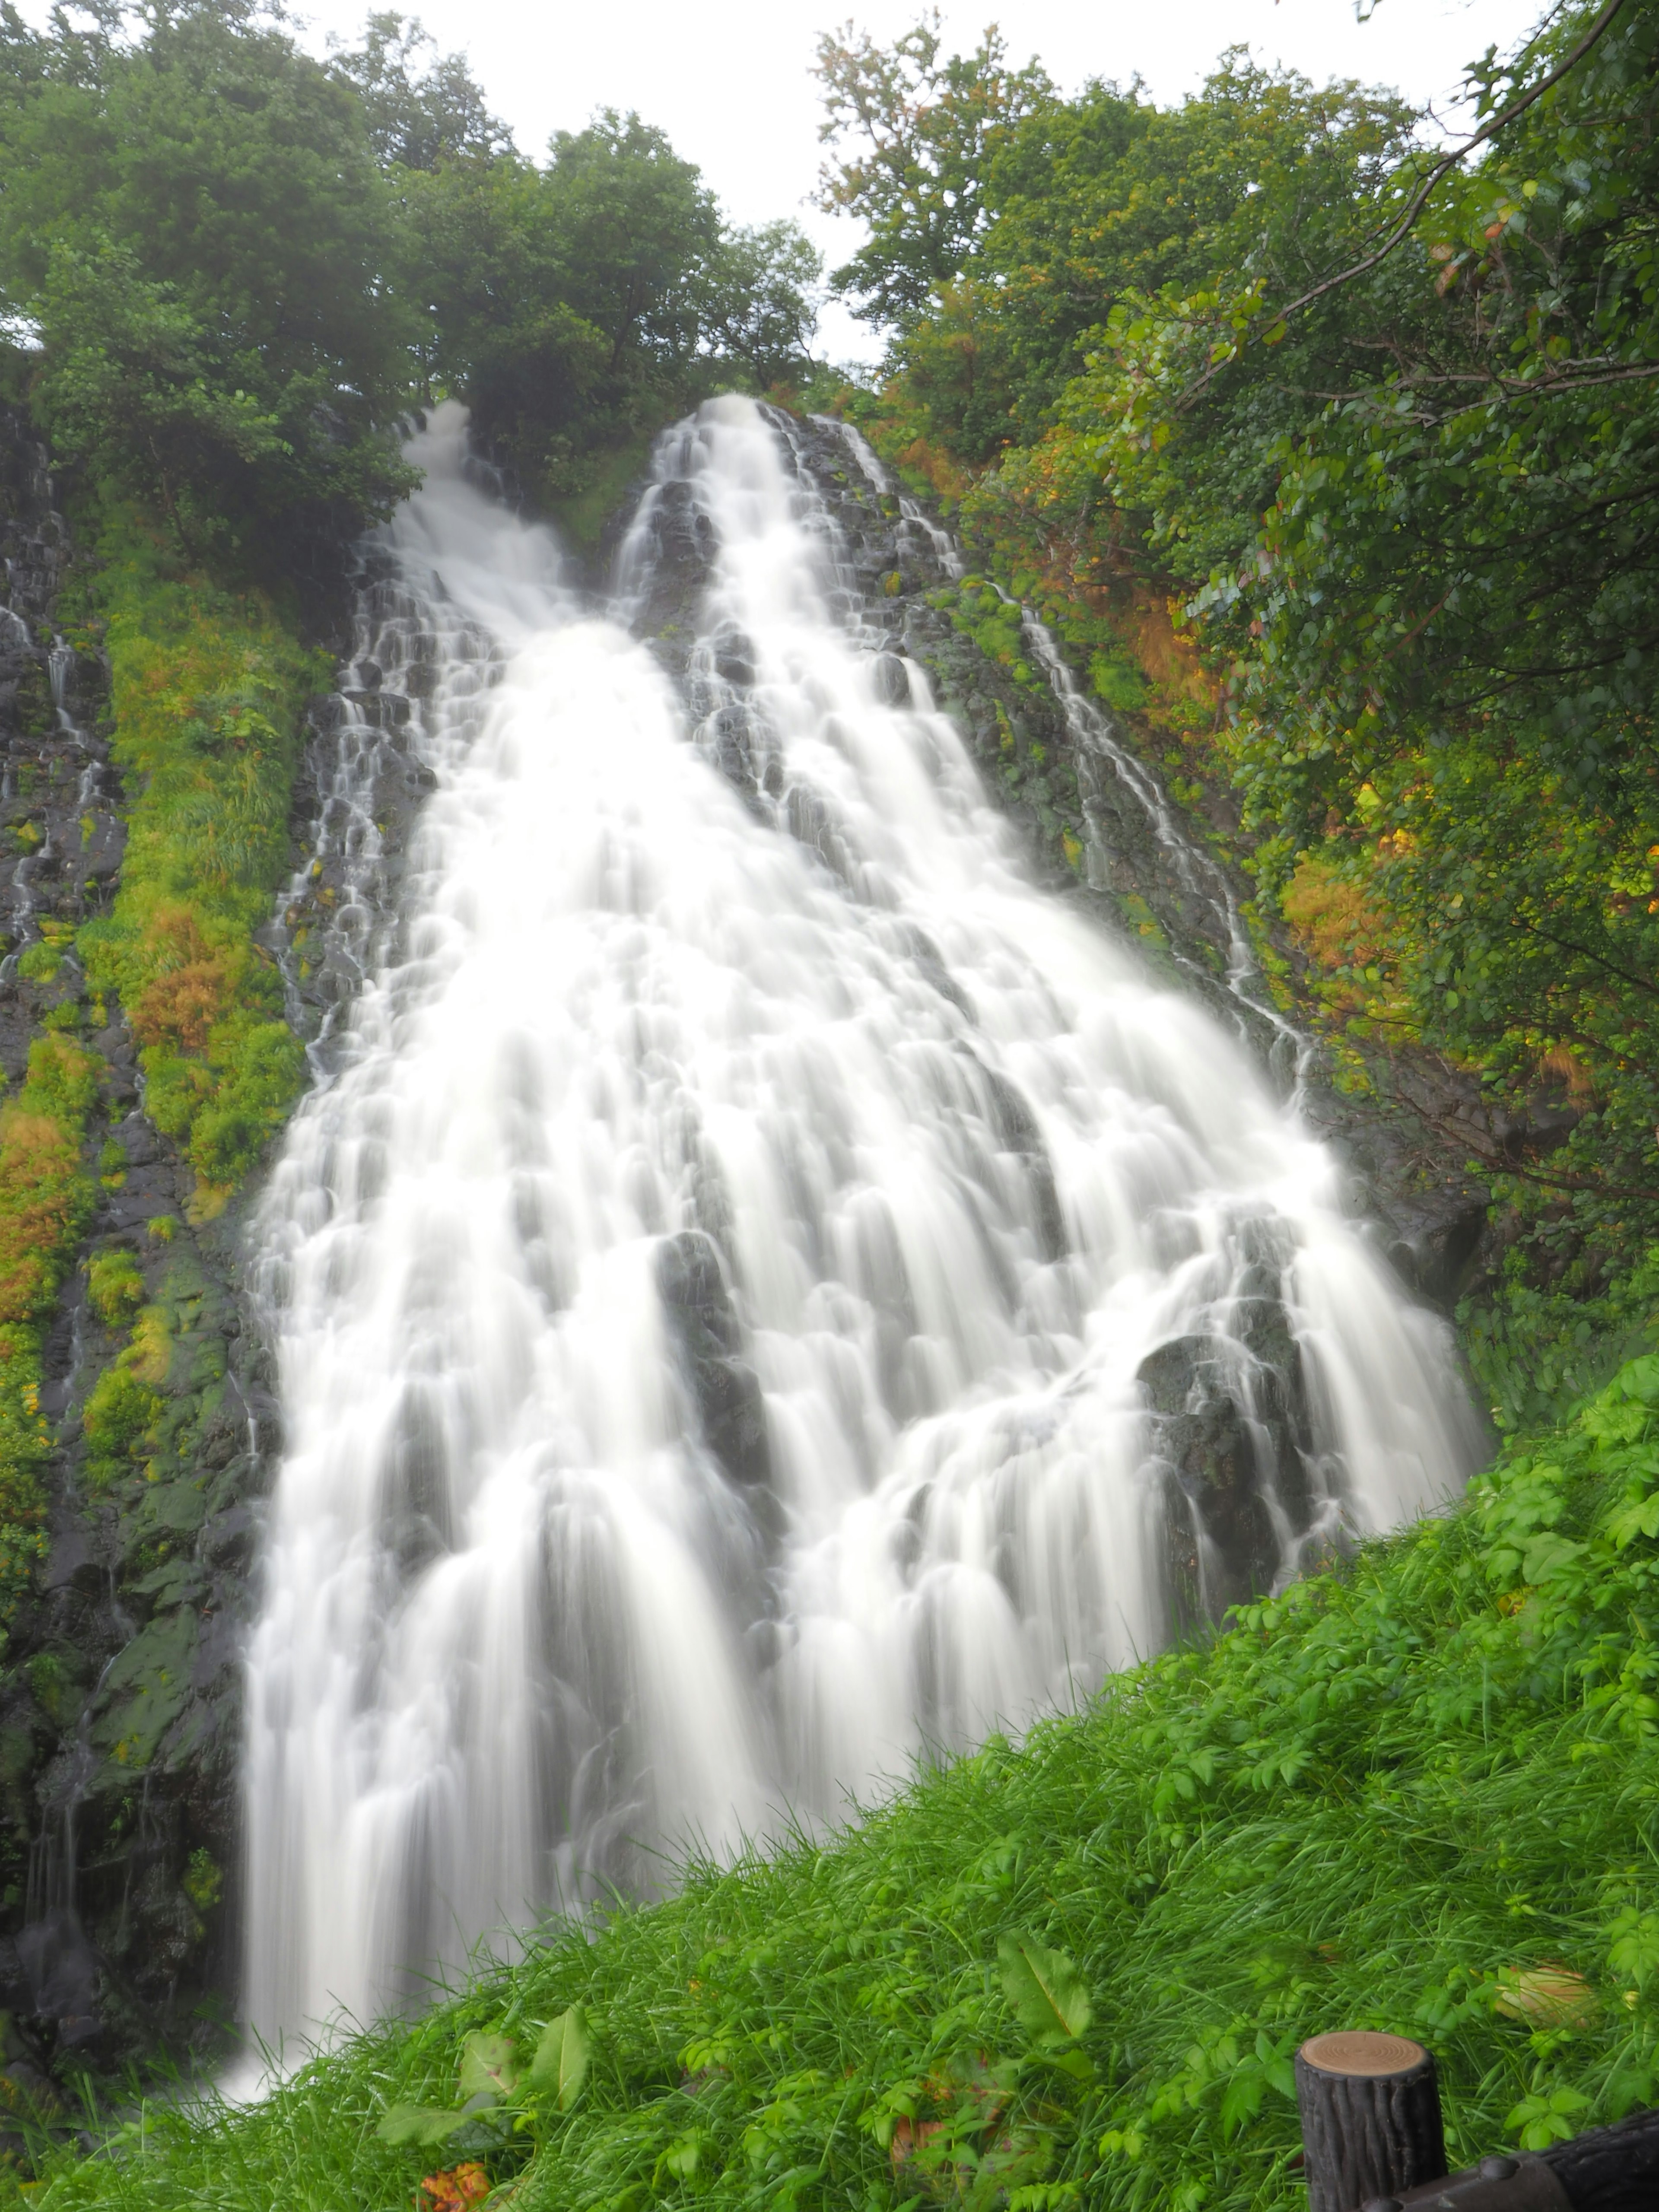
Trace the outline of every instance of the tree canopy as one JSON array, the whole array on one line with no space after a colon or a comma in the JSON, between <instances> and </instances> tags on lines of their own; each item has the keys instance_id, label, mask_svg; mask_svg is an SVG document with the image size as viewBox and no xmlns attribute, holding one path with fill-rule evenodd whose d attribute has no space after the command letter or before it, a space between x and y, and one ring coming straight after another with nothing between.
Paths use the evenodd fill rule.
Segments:
<instances>
[{"instance_id":1,"label":"tree canopy","mask_svg":"<svg viewBox=\"0 0 1659 2212\"><path fill-rule=\"evenodd\" d=\"M1159 110L1140 91L1095 83L1068 101L1038 86L984 138L970 225L944 232L937 212L898 210L876 245L896 276L877 294L866 248L835 281L884 303L893 329L886 394L866 406L968 476L968 515L998 557L1088 594L1131 570L1174 589L1223 691L1218 762L1240 790L1261 884L1305 915L1322 884L1367 920L1346 1005L1373 1069L1398 1048L1427 1049L1479 1084L1485 1106L1463 1131L1484 1166L1531 1181L1558 1256L1637 1249L1659 1229L1659 779L1654 739L1659 592L1659 27L1650 9L1581 5L1554 12L1516 54L1474 67L1483 143L1449 162L1405 103L1352 83L1320 88L1231 52L1192 100ZM848 144L834 197L857 205L868 176L921 173L949 108L1003 117L1004 74L988 43L965 61L927 48L927 85L891 144L884 112L850 120L847 61L825 57L826 126ZM1547 1152L1525 1133L1541 1090L1578 1121L1566 1146ZM859 82L880 86L912 64L906 43L860 58Z\"/></svg>"},{"instance_id":2,"label":"tree canopy","mask_svg":"<svg viewBox=\"0 0 1659 2212\"><path fill-rule=\"evenodd\" d=\"M0 310L31 349L31 403L58 455L102 497L131 501L162 525L185 558L282 573L386 512L410 480L397 453L397 426L410 407L445 391L461 395L531 497L557 498L716 382L765 383L805 370L818 260L795 225L732 232L695 168L637 116L601 113L585 131L559 134L541 164L518 153L459 56L438 54L419 24L387 12L370 15L360 44L320 62L302 52L280 15L233 0L127 8L112 0L33 31L8 1L0 9Z\"/></svg>"}]
</instances>

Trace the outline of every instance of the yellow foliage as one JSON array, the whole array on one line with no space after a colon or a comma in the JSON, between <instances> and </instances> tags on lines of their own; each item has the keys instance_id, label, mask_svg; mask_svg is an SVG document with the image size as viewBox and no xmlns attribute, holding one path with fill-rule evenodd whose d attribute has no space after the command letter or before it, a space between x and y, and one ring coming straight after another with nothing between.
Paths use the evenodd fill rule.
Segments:
<instances>
[{"instance_id":1,"label":"yellow foliage","mask_svg":"<svg viewBox=\"0 0 1659 2212\"><path fill-rule=\"evenodd\" d=\"M1318 856L1304 857L1280 899L1281 910L1313 972L1310 981L1328 1013L1341 1021L1360 1016L1375 1018L1390 1013L1401 949L1391 916L1364 887Z\"/></svg>"}]
</instances>

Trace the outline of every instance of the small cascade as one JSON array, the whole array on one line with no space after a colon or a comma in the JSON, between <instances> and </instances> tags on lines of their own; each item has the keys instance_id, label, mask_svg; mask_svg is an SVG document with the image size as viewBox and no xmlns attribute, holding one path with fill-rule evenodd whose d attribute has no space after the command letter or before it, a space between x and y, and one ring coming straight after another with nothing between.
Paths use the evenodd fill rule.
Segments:
<instances>
[{"instance_id":1,"label":"small cascade","mask_svg":"<svg viewBox=\"0 0 1659 2212\"><path fill-rule=\"evenodd\" d=\"M1443 1325L1407 1303L1340 1213L1332 1160L1266 1087L1235 1035L1025 877L1018 845L917 665L896 653L785 421L733 398L667 434L601 614L562 587L556 548L471 479L461 410L439 408L410 447L426 481L368 550L333 773L290 912L334 883L333 921L306 942L340 946L316 1089L294 1122L264 1210L262 1269L288 1421L247 1682L248 2019L271 2040L413 2002L476 1943L604 1891L659 1888L681 1853L836 1819L929 1753L956 1750L1093 1692L1106 1674L1332 1547L1431 1508L1455 1490L1477 1443ZM431 780L400 880L386 875L373 792L396 761Z\"/></svg>"},{"instance_id":2,"label":"small cascade","mask_svg":"<svg viewBox=\"0 0 1659 2212\"><path fill-rule=\"evenodd\" d=\"M67 532L53 506L45 450L26 444L25 496L9 519L8 533L15 550L6 555L3 589L13 604L0 606L0 679L10 685L14 729L0 762L0 805L11 815L21 795L29 793L32 818L22 826L24 847L0 890L0 925L10 944L0 963L0 983L15 977L19 956L41 937L40 917L75 922L96 906L118 866L125 836L116 805L105 787L111 774L105 736L89 718L88 676L101 692L101 672L81 664L72 646L55 630L44 651L37 641L67 563ZM18 727L20 704L27 720Z\"/></svg>"},{"instance_id":3,"label":"small cascade","mask_svg":"<svg viewBox=\"0 0 1659 2212\"><path fill-rule=\"evenodd\" d=\"M1081 760L1098 764L1139 810L1180 884L1210 921L1209 936L1226 947L1225 986L1241 1009L1241 1032L1248 1042L1267 1031L1272 1070L1288 1076L1286 1093L1298 1105L1313 1062L1313 1042L1273 1006L1227 873L1183 828L1156 776L1127 746L1109 712L1082 691L1053 634L1035 611L993 582L991 587L1006 605L1019 605L1022 631L1058 705ZM905 526L922 538L942 574L957 582L968 573L961 549L949 532L926 515L914 498L900 494L896 501ZM813 418L843 441L866 478L878 493L894 495L890 475L854 426L824 417ZM1176 959L1196 976L1193 963L1177 953Z\"/></svg>"}]
</instances>

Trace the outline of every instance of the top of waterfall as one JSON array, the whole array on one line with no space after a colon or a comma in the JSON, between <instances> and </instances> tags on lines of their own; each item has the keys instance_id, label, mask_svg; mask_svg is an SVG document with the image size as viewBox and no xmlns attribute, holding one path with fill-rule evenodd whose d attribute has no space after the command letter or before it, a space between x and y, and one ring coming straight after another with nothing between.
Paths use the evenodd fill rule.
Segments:
<instances>
[{"instance_id":1,"label":"top of waterfall","mask_svg":"<svg viewBox=\"0 0 1659 2212\"><path fill-rule=\"evenodd\" d=\"M491 630L511 650L577 612L576 601L564 588L564 562L553 530L507 514L478 480L485 471L470 445L470 412L459 401L446 400L432 409L404 447L405 459L422 471L422 483L386 526L386 539L410 568L436 578L442 593Z\"/></svg>"}]
</instances>

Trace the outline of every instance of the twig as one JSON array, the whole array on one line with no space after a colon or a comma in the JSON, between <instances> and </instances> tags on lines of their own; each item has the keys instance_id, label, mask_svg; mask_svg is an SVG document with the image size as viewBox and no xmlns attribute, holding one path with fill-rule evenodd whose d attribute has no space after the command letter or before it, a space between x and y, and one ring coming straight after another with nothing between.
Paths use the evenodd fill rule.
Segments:
<instances>
[{"instance_id":1,"label":"twig","mask_svg":"<svg viewBox=\"0 0 1659 2212\"><path fill-rule=\"evenodd\" d=\"M1267 319L1271 328L1331 291L1370 271L1389 256L1411 231L1437 184L1471 153L1523 112L1564 77L1594 47L1625 6L1627 0L1607 0L1586 34L1557 67L1464 143L1444 155L1430 172L1393 229L1376 250L1345 270L1327 278ZM1182 396L1179 404L1182 412L1193 404L1222 368L1242 350L1245 339L1242 333L1238 344L1208 366Z\"/></svg>"},{"instance_id":2,"label":"twig","mask_svg":"<svg viewBox=\"0 0 1659 2212\"><path fill-rule=\"evenodd\" d=\"M1528 90L1462 145L1446 155L1429 173L1394 229L1377 249L1349 269L1327 279L1280 311L1280 319L1296 312L1327 293L1369 271L1389 254L1410 232L1437 183L1470 153L1519 116L1559 82L1594 47L1626 4L1626 0L1608 0L1584 36L1553 71Z\"/></svg>"}]
</instances>

